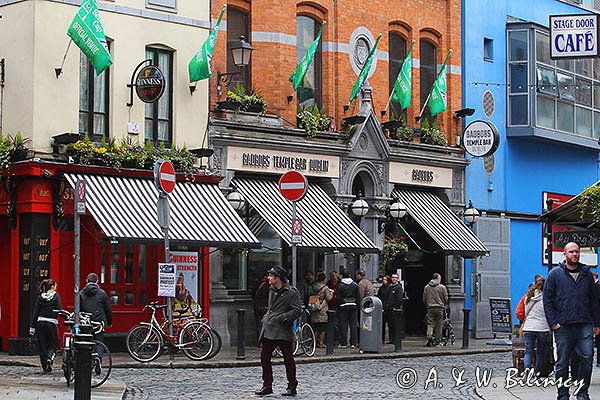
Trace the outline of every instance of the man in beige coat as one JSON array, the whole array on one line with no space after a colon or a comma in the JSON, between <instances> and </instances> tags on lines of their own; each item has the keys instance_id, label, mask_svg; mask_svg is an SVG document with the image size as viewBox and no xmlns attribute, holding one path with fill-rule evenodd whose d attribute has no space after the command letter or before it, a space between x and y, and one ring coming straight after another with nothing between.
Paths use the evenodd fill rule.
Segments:
<instances>
[{"instance_id":1,"label":"man in beige coat","mask_svg":"<svg viewBox=\"0 0 600 400\"><path fill-rule=\"evenodd\" d=\"M441 282L441 275L437 273L433 273L433 279L425 286L423 294L423 301L427 308L426 320L427 322L427 341L426 346L429 347L440 344L442 337L442 323L444 315L444 311L445 307L448 302L448 295L446 287Z\"/></svg>"}]
</instances>

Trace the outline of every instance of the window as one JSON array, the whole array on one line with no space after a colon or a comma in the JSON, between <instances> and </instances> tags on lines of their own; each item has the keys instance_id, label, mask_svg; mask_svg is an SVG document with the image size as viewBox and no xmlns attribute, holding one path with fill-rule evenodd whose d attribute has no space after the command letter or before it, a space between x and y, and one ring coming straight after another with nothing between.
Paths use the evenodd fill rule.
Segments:
<instances>
[{"instance_id":1,"label":"window","mask_svg":"<svg viewBox=\"0 0 600 400\"><path fill-rule=\"evenodd\" d=\"M164 75L166 82L166 86L163 94L157 102L145 104L145 139L155 143L162 142L169 147L172 142L173 116L172 98L173 64L173 52L155 48L146 48L146 58L151 59L153 65L157 65Z\"/></svg>"},{"instance_id":2,"label":"window","mask_svg":"<svg viewBox=\"0 0 600 400\"><path fill-rule=\"evenodd\" d=\"M488 38L484 38L483 41L484 56L484 60L489 61L493 61L493 40Z\"/></svg>"},{"instance_id":3,"label":"window","mask_svg":"<svg viewBox=\"0 0 600 400\"><path fill-rule=\"evenodd\" d=\"M103 138L108 138L108 131L109 87L108 83L109 79L109 69L107 69L97 76L92 65L84 54L81 51L80 58L80 82L79 105L79 132L83 134L88 134L91 139L99 141Z\"/></svg>"},{"instance_id":4,"label":"window","mask_svg":"<svg viewBox=\"0 0 600 400\"><path fill-rule=\"evenodd\" d=\"M435 80L437 73L437 60L436 47L431 43L425 40L421 40L420 43L420 106L422 108L426 101ZM423 113L423 117L430 117L430 112L428 106Z\"/></svg>"},{"instance_id":5,"label":"window","mask_svg":"<svg viewBox=\"0 0 600 400\"><path fill-rule=\"evenodd\" d=\"M403 64L407 52L406 41L402 36L391 32L389 35L389 93L391 94L396 80ZM406 122L406 109L402 110L400 106L397 102L390 102L390 107L391 111L399 121L402 116Z\"/></svg>"},{"instance_id":6,"label":"window","mask_svg":"<svg viewBox=\"0 0 600 400\"><path fill-rule=\"evenodd\" d=\"M227 9L227 72L238 72L240 73L232 76L230 87L232 88L239 84L240 84L246 88L250 88L250 66L241 69L235 66L231 50L232 46L239 42L240 36L244 36L246 41L250 42L249 22L249 18L248 14L238 9L229 6Z\"/></svg>"},{"instance_id":7,"label":"window","mask_svg":"<svg viewBox=\"0 0 600 400\"><path fill-rule=\"evenodd\" d=\"M118 305L123 305L146 304L148 297L146 290L147 284L147 253L145 245L125 244L117 244L105 243L102 248L102 263L100 273L100 283L106 290L109 295L111 304Z\"/></svg>"},{"instance_id":8,"label":"window","mask_svg":"<svg viewBox=\"0 0 600 400\"><path fill-rule=\"evenodd\" d=\"M528 94L529 90L528 73L528 31L524 30L512 31L508 33L508 79L509 83L508 98L509 103L508 108L508 121L509 126L521 126L529 124L529 99Z\"/></svg>"},{"instance_id":9,"label":"window","mask_svg":"<svg viewBox=\"0 0 600 400\"><path fill-rule=\"evenodd\" d=\"M312 107L315 105L321 109L322 101L321 97L322 89L321 42L320 42L315 53L314 58L307 71L302 82L299 86L297 92L298 104L303 108ZM297 59L297 65L301 62L302 58L307 54L309 48L316 38L321 25L312 18L305 16L297 16L297 33L296 37Z\"/></svg>"}]
</instances>

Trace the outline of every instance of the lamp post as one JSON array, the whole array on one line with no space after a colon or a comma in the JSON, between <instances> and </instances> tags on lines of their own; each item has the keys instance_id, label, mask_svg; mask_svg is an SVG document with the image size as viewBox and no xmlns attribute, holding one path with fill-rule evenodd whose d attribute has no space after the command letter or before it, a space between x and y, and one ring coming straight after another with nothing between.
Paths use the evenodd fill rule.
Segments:
<instances>
[{"instance_id":1,"label":"lamp post","mask_svg":"<svg viewBox=\"0 0 600 400\"><path fill-rule=\"evenodd\" d=\"M240 40L238 42L234 43L231 49L234 65L240 69L239 71L222 73L218 70L217 75L217 94L219 98L222 96L222 87L229 87L233 77L241 73L245 67L249 65L250 60L253 49L251 45L245 41L245 36L240 36Z\"/></svg>"},{"instance_id":2,"label":"lamp post","mask_svg":"<svg viewBox=\"0 0 600 400\"><path fill-rule=\"evenodd\" d=\"M478 219L480 215L480 213L473 205L471 200L469 200L469 203L467 207L464 212L464 217L465 221L469 226L471 229Z\"/></svg>"}]
</instances>

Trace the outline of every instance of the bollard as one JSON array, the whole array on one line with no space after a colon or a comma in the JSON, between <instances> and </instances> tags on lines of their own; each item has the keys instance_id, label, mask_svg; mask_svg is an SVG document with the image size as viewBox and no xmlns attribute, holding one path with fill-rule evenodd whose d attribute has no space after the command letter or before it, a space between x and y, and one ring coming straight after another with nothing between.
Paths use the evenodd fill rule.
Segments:
<instances>
[{"instance_id":1,"label":"bollard","mask_svg":"<svg viewBox=\"0 0 600 400\"><path fill-rule=\"evenodd\" d=\"M463 309L464 316L463 317L463 330L462 345L461 349L468 349L469 347L469 319L470 309Z\"/></svg>"},{"instance_id":2,"label":"bollard","mask_svg":"<svg viewBox=\"0 0 600 400\"><path fill-rule=\"evenodd\" d=\"M236 359L241 360L246 359L245 352L245 315L246 309L237 309L237 354Z\"/></svg>"},{"instance_id":3,"label":"bollard","mask_svg":"<svg viewBox=\"0 0 600 400\"><path fill-rule=\"evenodd\" d=\"M393 312L394 334L394 352L402 352L402 331L401 333L402 325L402 319L403 309L394 309Z\"/></svg>"},{"instance_id":4,"label":"bollard","mask_svg":"<svg viewBox=\"0 0 600 400\"><path fill-rule=\"evenodd\" d=\"M335 328L336 319L336 312L333 310L327 310L328 321L327 325L326 338L326 355L330 355L334 353Z\"/></svg>"},{"instance_id":5,"label":"bollard","mask_svg":"<svg viewBox=\"0 0 600 400\"><path fill-rule=\"evenodd\" d=\"M96 346L96 345L93 341L93 336L89 334L74 334L75 362L74 400L91 400L91 395L92 354Z\"/></svg>"}]
</instances>

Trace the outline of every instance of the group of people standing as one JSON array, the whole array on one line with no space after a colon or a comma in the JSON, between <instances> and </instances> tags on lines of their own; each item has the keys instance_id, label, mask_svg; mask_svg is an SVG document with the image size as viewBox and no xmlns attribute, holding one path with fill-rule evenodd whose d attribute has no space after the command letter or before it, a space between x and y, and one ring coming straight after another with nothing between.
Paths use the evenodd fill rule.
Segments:
<instances>
[{"instance_id":1,"label":"group of people standing","mask_svg":"<svg viewBox=\"0 0 600 400\"><path fill-rule=\"evenodd\" d=\"M570 376L574 379L583 380L583 386L577 394L577 400L589 400L588 391L592 373L594 344L600 334L600 284L588 266L580 263L580 246L572 242L564 246L565 260L549 272L547 279L538 274L517 306L517 316L521 321L521 328L525 343L524 368L532 368L537 376L545 376L549 373L547 369L550 345L553 337L556 347L555 378L564 381ZM558 400L569 400L569 386L559 385L557 389ZM535 364L532 362L535 353Z\"/></svg>"}]
</instances>

